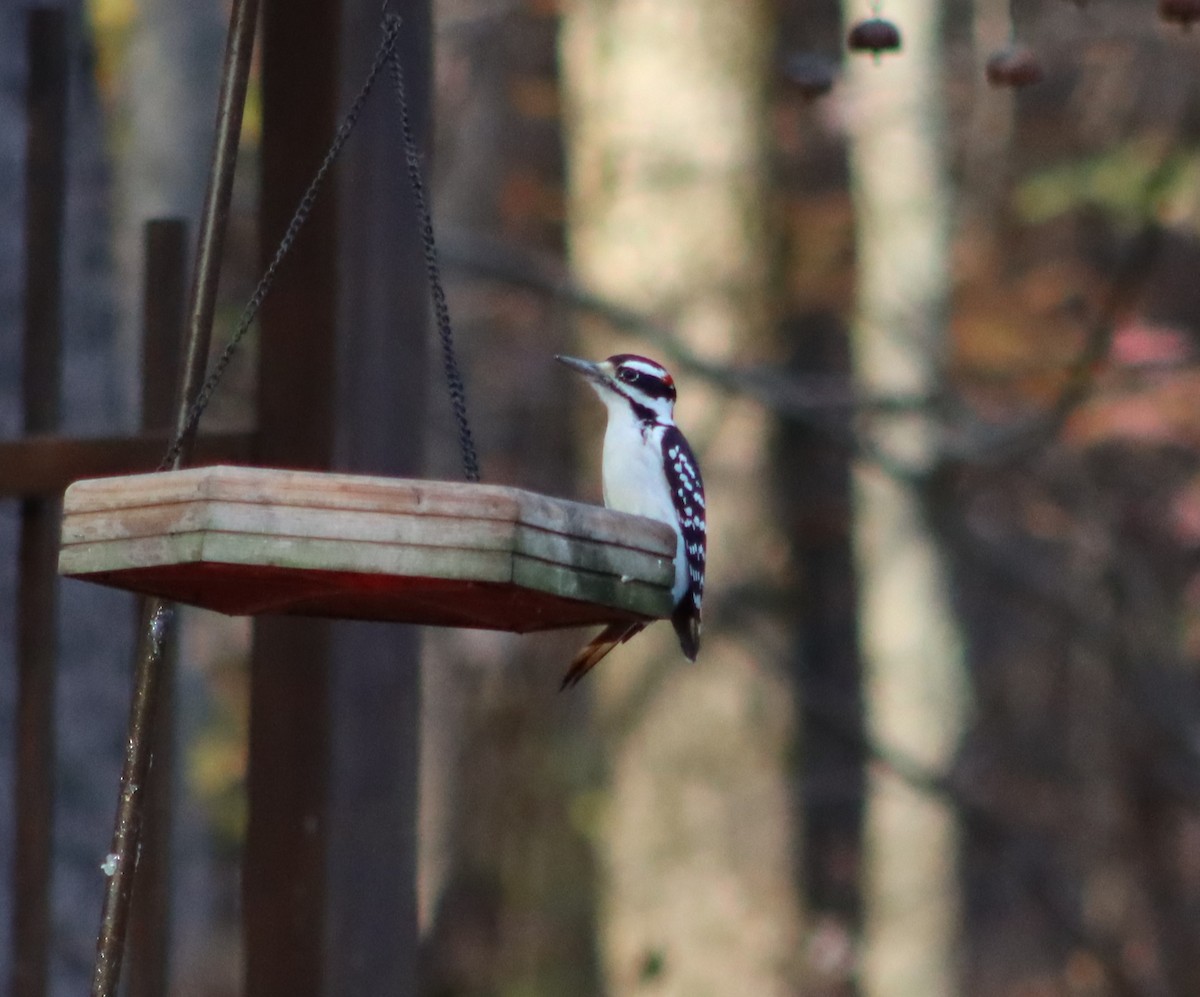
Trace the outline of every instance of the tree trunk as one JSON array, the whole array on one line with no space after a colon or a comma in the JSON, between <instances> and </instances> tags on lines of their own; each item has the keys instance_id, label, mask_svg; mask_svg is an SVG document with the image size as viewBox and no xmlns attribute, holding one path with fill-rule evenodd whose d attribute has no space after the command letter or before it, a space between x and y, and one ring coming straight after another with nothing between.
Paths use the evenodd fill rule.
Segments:
<instances>
[{"instance_id":1,"label":"tree trunk","mask_svg":"<svg viewBox=\"0 0 1200 997\"><path fill-rule=\"evenodd\" d=\"M139 326L138 321L142 227L151 217L186 217L194 234L201 209L210 160L214 118L226 25L224 5L210 0L140 0L129 25L129 45L122 68L123 85L119 87L113 127L114 245L120 279L116 282L119 348L125 357L137 356ZM119 374L126 397L137 398L137 365L130 363Z\"/></svg>"},{"instance_id":2,"label":"tree trunk","mask_svg":"<svg viewBox=\"0 0 1200 997\"><path fill-rule=\"evenodd\" d=\"M588 995L596 993L593 870L588 842L572 814L577 799L587 791L589 752L573 701L556 690L577 634L515 636L507 633L431 628L426 632L422 716L420 871L423 993L459 997ZM464 240L500 239L553 254L561 252L561 153L555 103L555 16L545 5L445 0L436 5L439 79L434 162L436 229L444 249L453 230ZM487 484L513 484L550 494L564 494L573 477L570 425L562 417L571 385L552 357L565 348L562 314L556 305L515 289L471 281L454 281L448 289L470 412ZM430 366L427 417L430 476L453 479L463 474L439 356Z\"/></svg>"},{"instance_id":3,"label":"tree trunk","mask_svg":"<svg viewBox=\"0 0 1200 997\"><path fill-rule=\"evenodd\" d=\"M751 622L735 633L718 619L738 583L762 582L778 559L779 539L766 524L765 418L748 403L722 399L681 377L678 419L699 453L708 493L709 537L707 623L699 661L689 667L670 628L660 624L617 650L590 678L610 781L606 803L590 808L602 862L602 961L610 994L633 993L653 982L658 994L792 994L800 928L794 884L792 817L786 757L792 742L793 706L783 678L765 667L764 637ZM771 31L768 3L710 0L574 0L564 6L562 58L568 117L569 241L574 266L585 283L616 300L671 319L689 345L710 358L748 360L763 351L770 329L768 264L766 90ZM583 349L599 357L639 344L612 342L592 333ZM599 408L579 387L590 426L599 428ZM591 463L588 492L598 495L598 462Z\"/></svg>"},{"instance_id":4,"label":"tree trunk","mask_svg":"<svg viewBox=\"0 0 1200 997\"><path fill-rule=\"evenodd\" d=\"M924 395L938 390L946 354L945 310L948 304L950 207L943 149L943 131L938 0L900 0L887 8L904 34L904 50L879 62L856 55L847 70L852 111L851 158L858 255L858 302L853 344L856 375L865 393ZM962 641L948 596L945 571L924 503L927 490L909 486L871 463L856 474L856 547L861 596L860 631L866 663L866 696L871 735L879 744L939 773L949 768L963 721ZM957 928L956 825L945 805L880 767L872 775L868 800L864 984L868 995L936 997L956 991L955 949ZM920 477L935 462L938 443L931 413L924 411L869 428L873 445L889 459ZM861 14L857 4L847 4L847 18Z\"/></svg>"}]
</instances>

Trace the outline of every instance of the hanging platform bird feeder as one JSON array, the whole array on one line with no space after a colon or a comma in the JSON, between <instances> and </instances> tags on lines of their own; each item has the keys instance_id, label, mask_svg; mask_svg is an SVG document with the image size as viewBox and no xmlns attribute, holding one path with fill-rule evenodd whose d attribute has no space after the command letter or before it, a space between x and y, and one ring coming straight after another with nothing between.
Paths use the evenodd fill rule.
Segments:
<instances>
[{"instance_id":1,"label":"hanging platform bird feeder","mask_svg":"<svg viewBox=\"0 0 1200 997\"><path fill-rule=\"evenodd\" d=\"M558 628L646 622L672 615L677 538L670 525L512 488L477 484L480 476L439 268L419 151L412 133L396 46L400 18L388 14L370 72L222 352L205 379L202 366L188 367L180 395L186 400L173 441L156 473L79 481L65 491L60 574L234 615L293 614L525 632ZM237 347L249 330L305 220L321 183L348 138L376 79L390 61L404 153L421 238L451 405L458 431L466 484L246 467L182 468L200 419ZM187 356L204 358L207 344L194 338Z\"/></svg>"},{"instance_id":2,"label":"hanging platform bird feeder","mask_svg":"<svg viewBox=\"0 0 1200 997\"><path fill-rule=\"evenodd\" d=\"M245 467L217 466L75 482L65 493L60 572L65 575L235 615L286 614L380 620L522 632L666 617L671 613L676 537L669 526L639 517L508 487Z\"/></svg>"}]
</instances>

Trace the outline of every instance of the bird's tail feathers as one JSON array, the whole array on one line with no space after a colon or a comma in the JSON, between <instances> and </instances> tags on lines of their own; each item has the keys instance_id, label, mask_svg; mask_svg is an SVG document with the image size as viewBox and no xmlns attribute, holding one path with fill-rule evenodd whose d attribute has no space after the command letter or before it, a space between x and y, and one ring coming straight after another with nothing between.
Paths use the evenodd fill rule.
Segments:
<instances>
[{"instance_id":1,"label":"bird's tail feathers","mask_svg":"<svg viewBox=\"0 0 1200 997\"><path fill-rule=\"evenodd\" d=\"M645 627L644 623L619 622L610 624L577 653L563 679L560 687L561 691L574 686L613 649L637 634Z\"/></svg>"},{"instance_id":2,"label":"bird's tail feathers","mask_svg":"<svg viewBox=\"0 0 1200 997\"><path fill-rule=\"evenodd\" d=\"M699 616L695 612L677 610L672 617L672 622L678 636L683 653L691 661L695 661L699 651L701 634L701 625Z\"/></svg>"}]
</instances>

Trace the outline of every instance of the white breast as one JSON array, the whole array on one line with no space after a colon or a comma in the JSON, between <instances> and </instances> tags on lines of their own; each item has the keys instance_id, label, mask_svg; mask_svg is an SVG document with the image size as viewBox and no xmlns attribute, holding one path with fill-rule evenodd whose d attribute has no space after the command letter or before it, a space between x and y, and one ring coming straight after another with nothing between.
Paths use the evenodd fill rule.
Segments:
<instances>
[{"instance_id":1,"label":"white breast","mask_svg":"<svg viewBox=\"0 0 1200 997\"><path fill-rule=\"evenodd\" d=\"M688 575L683 538L678 526L678 517L663 467L661 439L664 428L652 426L643 434L643 425L624 402L608 406L608 424L604 440L602 477L605 506L616 510L643 516L666 523L677 531L677 548L675 562L676 576L672 592L677 602L682 597L688 586Z\"/></svg>"}]
</instances>

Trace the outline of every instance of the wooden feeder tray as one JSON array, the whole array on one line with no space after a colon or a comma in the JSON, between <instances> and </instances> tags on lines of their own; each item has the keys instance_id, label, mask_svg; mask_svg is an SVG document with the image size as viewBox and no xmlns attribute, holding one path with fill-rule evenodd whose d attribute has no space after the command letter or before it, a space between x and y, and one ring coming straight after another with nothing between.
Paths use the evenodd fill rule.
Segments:
<instances>
[{"instance_id":1,"label":"wooden feeder tray","mask_svg":"<svg viewBox=\"0 0 1200 997\"><path fill-rule=\"evenodd\" d=\"M655 521L508 487L245 467L217 466L78 481L66 490L59 569L61 574L235 615L274 613L390 621L523 632L666 617L671 611L676 539L670 527Z\"/></svg>"}]
</instances>

